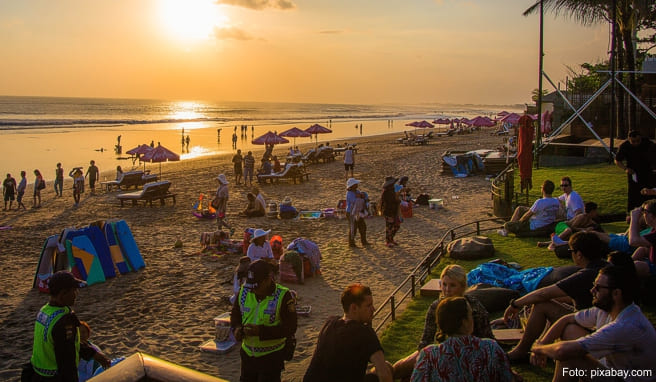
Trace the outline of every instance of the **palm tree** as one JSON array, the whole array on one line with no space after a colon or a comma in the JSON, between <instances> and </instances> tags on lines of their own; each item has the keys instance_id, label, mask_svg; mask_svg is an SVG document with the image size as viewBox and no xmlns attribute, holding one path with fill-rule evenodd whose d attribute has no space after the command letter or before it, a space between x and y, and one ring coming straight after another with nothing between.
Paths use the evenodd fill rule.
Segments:
<instances>
[{"instance_id":1,"label":"palm tree","mask_svg":"<svg viewBox=\"0 0 656 382\"><path fill-rule=\"evenodd\" d=\"M626 62L626 70L630 71L629 76L629 88L635 95L636 89L635 73L631 73L636 70L636 48L634 44L634 37L637 33L638 28L645 25L644 20L652 18L653 0L616 0L616 18L617 22L615 34L618 44L618 52L616 56L619 60L619 68L623 68ZM557 16L561 13L568 15L583 25L589 26L601 22L610 22L612 18L612 0L537 0L535 4L524 11L523 15L526 16L539 10L540 3L543 2L543 7ZM631 98L630 114L628 119L630 124L629 129L635 128L635 101Z\"/></svg>"}]
</instances>

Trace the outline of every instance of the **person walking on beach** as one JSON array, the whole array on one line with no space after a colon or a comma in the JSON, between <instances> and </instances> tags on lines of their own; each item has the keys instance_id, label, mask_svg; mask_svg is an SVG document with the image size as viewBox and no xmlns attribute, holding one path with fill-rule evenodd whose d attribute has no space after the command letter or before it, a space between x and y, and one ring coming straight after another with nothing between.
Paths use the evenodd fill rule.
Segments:
<instances>
[{"instance_id":1,"label":"person walking on beach","mask_svg":"<svg viewBox=\"0 0 656 382\"><path fill-rule=\"evenodd\" d=\"M236 125L235 127L235 131L232 136L232 145L233 149L236 149L237 147L237 141L238 139L236 131Z\"/></svg>"},{"instance_id":2,"label":"person walking on beach","mask_svg":"<svg viewBox=\"0 0 656 382\"><path fill-rule=\"evenodd\" d=\"M248 277L246 282L240 289L231 311L230 322L236 339L243 341L240 349L241 367L240 382L277 382L281 381L281 373L284 368L284 361L292 359L295 346L295 334L297 327L296 301L288 288L276 283L274 279L274 268L265 260L261 259L251 263L248 268Z\"/></svg>"},{"instance_id":3,"label":"person walking on beach","mask_svg":"<svg viewBox=\"0 0 656 382\"><path fill-rule=\"evenodd\" d=\"M243 160L240 149L238 149L236 154L234 155L232 159L233 167L235 175L235 183L240 186L243 172L242 165Z\"/></svg>"},{"instance_id":4,"label":"person walking on beach","mask_svg":"<svg viewBox=\"0 0 656 382\"><path fill-rule=\"evenodd\" d=\"M61 163L57 163L55 172L56 172L55 176L54 187L56 195L60 197L63 195L63 189L64 171L62 167Z\"/></svg>"},{"instance_id":5,"label":"person walking on beach","mask_svg":"<svg viewBox=\"0 0 656 382\"><path fill-rule=\"evenodd\" d=\"M21 376L22 381L78 381L78 366L80 358L88 360L95 359L106 369L110 367L112 361L102 353L80 341L79 332L80 322L72 308L78 295L78 289L86 284L75 277L70 271L59 271L52 275L48 283L50 297L49 302L40 309L34 325L34 337L32 354L29 365L25 367Z\"/></svg>"},{"instance_id":6,"label":"person walking on beach","mask_svg":"<svg viewBox=\"0 0 656 382\"><path fill-rule=\"evenodd\" d=\"M17 205L17 209L20 209L21 207L25 210L27 209L26 208L22 201L24 196L27 185L26 173L25 171L21 171L21 180L17 188L17 199L16 197Z\"/></svg>"},{"instance_id":7,"label":"person walking on beach","mask_svg":"<svg viewBox=\"0 0 656 382\"><path fill-rule=\"evenodd\" d=\"M73 190L74 206L76 207L79 205L81 193L83 192L84 184L84 176L81 167L75 167L70 171L69 176L73 178L74 183L73 184Z\"/></svg>"},{"instance_id":8,"label":"person walking on beach","mask_svg":"<svg viewBox=\"0 0 656 382\"><path fill-rule=\"evenodd\" d=\"M185 139L186 147L187 152L189 152L190 137L188 134Z\"/></svg>"},{"instance_id":9,"label":"person walking on beach","mask_svg":"<svg viewBox=\"0 0 656 382\"><path fill-rule=\"evenodd\" d=\"M342 317L337 316L329 317L319 334L316 347L309 366L303 378L303 382L356 381L363 381L376 380L382 382L393 382L391 365L386 362L382 346L372 326L374 307L371 289L363 284L355 283L345 288L341 295L341 302L344 313ZM369 362L373 363L376 371L367 372L367 366Z\"/></svg>"},{"instance_id":10,"label":"person walking on beach","mask_svg":"<svg viewBox=\"0 0 656 382\"><path fill-rule=\"evenodd\" d=\"M221 230L223 226L227 227L230 231L231 237L234 233L234 229L225 221L227 207L227 203L229 196L228 186L228 182L224 174L220 174L217 178L219 185L215 194L215 197L212 201L212 207L216 209L217 223L218 229Z\"/></svg>"},{"instance_id":11,"label":"person walking on beach","mask_svg":"<svg viewBox=\"0 0 656 382\"><path fill-rule=\"evenodd\" d=\"M16 191L16 180L12 177L10 173L7 173L5 180L3 182L3 187L4 207L4 211L11 210L13 202L15 197ZM6 206L9 205L9 208Z\"/></svg>"},{"instance_id":12,"label":"person walking on beach","mask_svg":"<svg viewBox=\"0 0 656 382\"><path fill-rule=\"evenodd\" d=\"M350 177L353 178L354 164L354 153L353 149L351 145L347 145L346 149L344 152L344 159L345 177L349 179L349 169L350 171Z\"/></svg>"},{"instance_id":13,"label":"person walking on beach","mask_svg":"<svg viewBox=\"0 0 656 382\"><path fill-rule=\"evenodd\" d=\"M90 164L84 177L88 177L90 189L91 189L91 195L95 194L95 184L98 177L99 171L97 166L95 166L95 161L91 159Z\"/></svg>"},{"instance_id":14,"label":"person walking on beach","mask_svg":"<svg viewBox=\"0 0 656 382\"><path fill-rule=\"evenodd\" d=\"M383 185L383 191L380 204L382 213L385 219L386 225L386 244L388 248L399 244L394 241L394 237L400 227L399 211L400 201L400 196L395 190L394 186L398 178L391 177L387 177Z\"/></svg>"},{"instance_id":15,"label":"person walking on beach","mask_svg":"<svg viewBox=\"0 0 656 382\"><path fill-rule=\"evenodd\" d=\"M252 151L248 151L247 155L243 158L244 182L245 185L247 181L250 187L251 185L252 187L252 183L254 168L255 160L253 156Z\"/></svg>"},{"instance_id":16,"label":"person walking on beach","mask_svg":"<svg viewBox=\"0 0 656 382\"><path fill-rule=\"evenodd\" d=\"M41 197L40 193L43 188L44 190L46 186L44 180L39 170L35 168L34 172L35 178L33 198L33 204L32 208L40 208L41 206ZM37 202L38 199L38 204Z\"/></svg>"}]
</instances>

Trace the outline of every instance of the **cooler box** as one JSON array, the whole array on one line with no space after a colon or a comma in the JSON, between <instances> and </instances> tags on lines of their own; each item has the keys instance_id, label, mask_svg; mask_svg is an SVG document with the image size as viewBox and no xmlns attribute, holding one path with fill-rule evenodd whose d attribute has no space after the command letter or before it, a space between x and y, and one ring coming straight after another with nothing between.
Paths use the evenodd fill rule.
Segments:
<instances>
[{"instance_id":1,"label":"cooler box","mask_svg":"<svg viewBox=\"0 0 656 382\"><path fill-rule=\"evenodd\" d=\"M427 202L429 202L429 208L432 209L438 209L443 208L443 199L431 199Z\"/></svg>"}]
</instances>

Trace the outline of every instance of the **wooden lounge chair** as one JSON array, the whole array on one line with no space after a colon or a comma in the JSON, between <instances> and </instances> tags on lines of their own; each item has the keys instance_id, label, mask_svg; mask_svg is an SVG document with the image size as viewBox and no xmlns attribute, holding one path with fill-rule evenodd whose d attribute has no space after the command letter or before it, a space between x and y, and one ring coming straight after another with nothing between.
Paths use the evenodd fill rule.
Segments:
<instances>
[{"instance_id":1,"label":"wooden lounge chair","mask_svg":"<svg viewBox=\"0 0 656 382\"><path fill-rule=\"evenodd\" d=\"M165 200L169 198L173 199L173 203L175 204L175 195L169 191L171 185L171 181L158 181L160 182L149 183L144 186L143 190L127 193L117 195L117 197L121 203L121 207L123 206L125 201L131 201L132 205L136 205L138 201L143 201L152 207L153 200L159 200L161 205L165 205Z\"/></svg>"},{"instance_id":2,"label":"wooden lounge chair","mask_svg":"<svg viewBox=\"0 0 656 382\"><path fill-rule=\"evenodd\" d=\"M143 185L148 183L157 181L158 176L155 174L150 174L149 172L137 171L127 171L129 172L124 172L118 180L111 181L101 182L101 186L105 187L107 191L111 191L115 187L120 190L126 190L132 187L137 188Z\"/></svg>"},{"instance_id":3,"label":"wooden lounge chair","mask_svg":"<svg viewBox=\"0 0 656 382\"><path fill-rule=\"evenodd\" d=\"M316 157L315 161L318 162L323 159L324 163L335 161L335 153L332 147L322 147L324 148L320 149Z\"/></svg>"},{"instance_id":4,"label":"wooden lounge chair","mask_svg":"<svg viewBox=\"0 0 656 382\"><path fill-rule=\"evenodd\" d=\"M257 179L259 183L266 183L268 179L272 183L276 182L280 180L292 180L295 184L297 179L302 182L304 177L307 180L309 180L309 174L306 169L304 165L288 164L282 172L263 175L265 174L257 175Z\"/></svg>"}]
</instances>

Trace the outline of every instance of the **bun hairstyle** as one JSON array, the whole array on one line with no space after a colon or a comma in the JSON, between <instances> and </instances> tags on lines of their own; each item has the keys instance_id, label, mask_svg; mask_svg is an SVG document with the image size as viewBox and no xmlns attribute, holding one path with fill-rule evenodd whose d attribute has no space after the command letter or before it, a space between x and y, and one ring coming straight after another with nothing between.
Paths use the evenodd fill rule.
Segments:
<instances>
[{"instance_id":1,"label":"bun hairstyle","mask_svg":"<svg viewBox=\"0 0 656 382\"><path fill-rule=\"evenodd\" d=\"M471 308L464 297L449 297L442 300L438 305L436 312L436 323L439 329L436 338L438 342L443 342L448 337L459 332L462 326L464 320L468 318L471 313Z\"/></svg>"}]
</instances>

